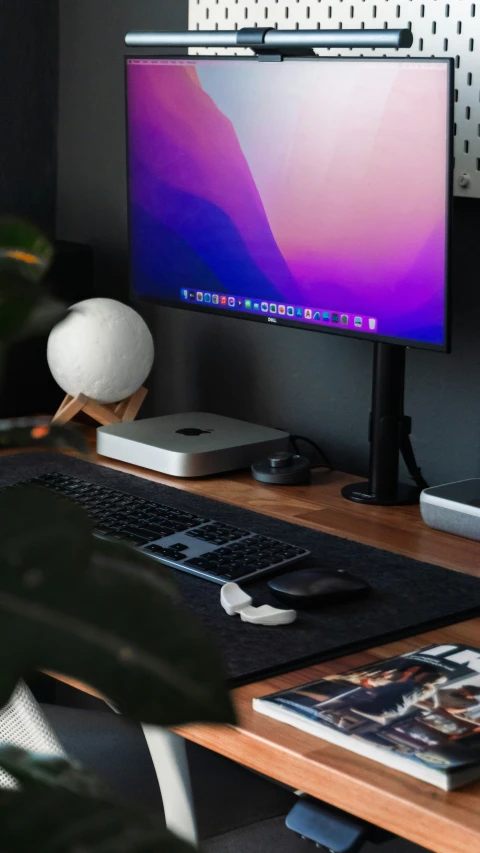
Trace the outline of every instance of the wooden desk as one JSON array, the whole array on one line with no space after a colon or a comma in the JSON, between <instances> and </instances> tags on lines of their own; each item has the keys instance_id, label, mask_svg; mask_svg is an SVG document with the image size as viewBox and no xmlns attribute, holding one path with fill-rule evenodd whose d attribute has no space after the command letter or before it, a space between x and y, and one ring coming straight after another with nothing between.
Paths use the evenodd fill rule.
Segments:
<instances>
[{"instance_id":1,"label":"wooden desk","mask_svg":"<svg viewBox=\"0 0 480 853\"><path fill-rule=\"evenodd\" d=\"M367 663L411 650L425 644L450 642L480 645L480 618L344 658L237 689L233 693L240 720L238 727L189 726L177 730L182 736L270 777L318 798L438 853L473 853L480 850L480 782L456 792L446 793L290 727L253 712L251 705L252 697L294 686L342 669ZM339 473L315 475L313 485L287 488L264 486L254 482L247 472L197 481L181 481L103 458L94 458L100 464L272 516L471 574L480 576L480 544L433 531L423 525L418 508L372 508L348 503L340 495L341 486L356 479ZM87 691L88 687L63 679Z\"/></svg>"}]
</instances>

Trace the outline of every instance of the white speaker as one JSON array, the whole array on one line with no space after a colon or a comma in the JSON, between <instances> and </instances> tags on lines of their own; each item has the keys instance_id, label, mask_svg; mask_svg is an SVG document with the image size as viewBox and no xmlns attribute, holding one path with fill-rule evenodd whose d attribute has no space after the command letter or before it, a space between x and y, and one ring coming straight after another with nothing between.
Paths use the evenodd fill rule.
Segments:
<instances>
[{"instance_id":1,"label":"white speaker","mask_svg":"<svg viewBox=\"0 0 480 853\"><path fill-rule=\"evenodd\" d=\"M480 478L473 478L426 489L420 495L420 507L423 520L430 527L449 533L480 541Z\"/></svg>"}]
</instances>

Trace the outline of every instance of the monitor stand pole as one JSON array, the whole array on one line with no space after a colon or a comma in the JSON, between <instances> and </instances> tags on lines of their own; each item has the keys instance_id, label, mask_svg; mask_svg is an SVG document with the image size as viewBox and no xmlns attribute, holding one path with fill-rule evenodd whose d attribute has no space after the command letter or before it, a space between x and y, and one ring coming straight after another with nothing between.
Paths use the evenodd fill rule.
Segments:
<instances>
[{"instance_id":1,"label":"monitor stand pole","mask_svg":"<svg viewBox=\"0 0 480 853\"><path fill-rule=\"evenodd\" d=\"M391 506L413 504L418 502L420 489L416 486L410 486L398 483L400 453L409 450L413 459L409 437L411 428L411 419L404 415L405 351L403 346L376 342L374 346L374 368L372 402L372 410L370 418L370 462L369 481L348 485L342 489L342 495L350 501L372 505Z\"/></svg>"}]
</instances>

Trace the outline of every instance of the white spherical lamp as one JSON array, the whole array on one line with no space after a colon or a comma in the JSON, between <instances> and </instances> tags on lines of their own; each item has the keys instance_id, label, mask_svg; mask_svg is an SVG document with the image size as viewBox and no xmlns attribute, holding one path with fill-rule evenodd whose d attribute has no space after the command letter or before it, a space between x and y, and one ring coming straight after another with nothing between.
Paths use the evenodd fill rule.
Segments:
<instances>
[{"instance_id":1,"label":"white spherical lamp","mask_svg":"<svg viewBox=\"0 0 480 853\"><path fill-rule=\"evenodd\" d=\"M48 339L47 358L51 372L58 385L73 399L80 395L102 404L113 404L131 397L142 385L151 371L154 355L153 338L144 320L131 308L115 300L104 298L94 298L78 303L71 308L66 318L53 329Z\"/></svg>"}]
</instances>

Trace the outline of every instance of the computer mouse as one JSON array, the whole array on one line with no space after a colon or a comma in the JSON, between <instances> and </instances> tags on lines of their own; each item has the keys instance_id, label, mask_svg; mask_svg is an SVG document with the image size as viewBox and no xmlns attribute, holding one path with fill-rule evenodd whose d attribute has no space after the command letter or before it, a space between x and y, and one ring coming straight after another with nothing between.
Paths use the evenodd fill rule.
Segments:
<instances>
[{"instance_id":1,"label":"computer mouse","mask_svg":"<svg viewBox=\"0 0 480 853\"><path fill-rule=\"evenodd\" d=\"M350 600L367 594L371 588L368 583L342 569L335 570L313 567L294 571L276 577L269 582L268 586L276 598L295 609L304 609L318 607L332 603Z\"/></svg>"}]
</instances>

